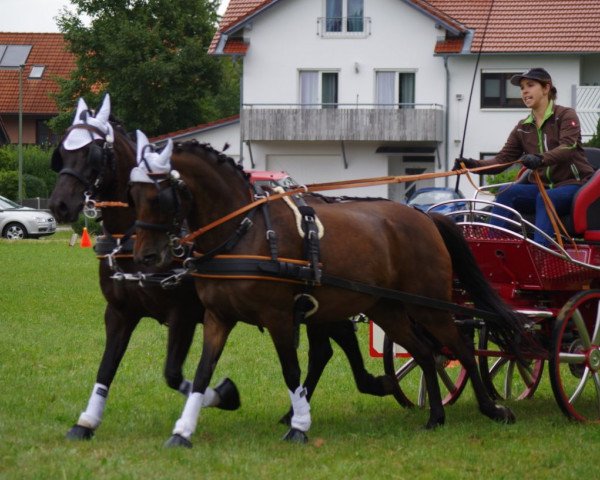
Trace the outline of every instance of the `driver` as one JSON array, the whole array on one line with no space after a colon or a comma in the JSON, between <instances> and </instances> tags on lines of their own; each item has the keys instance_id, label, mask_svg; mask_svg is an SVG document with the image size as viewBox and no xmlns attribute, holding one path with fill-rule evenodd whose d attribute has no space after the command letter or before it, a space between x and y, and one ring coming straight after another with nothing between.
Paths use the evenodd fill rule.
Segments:
<instances>
[{"instance_id":1,"label":"driver","mask_svg":"<svg viewBox=\"0 0 600 480\"><path fill-rule=\"evenodd\" d=\"M570 213L573 198L578 189L593 175L593 169L586 159L581 142L580 122L574 109L557 105L555 101L557 96L557 91L552 82L550 74L543 68L533 68L523 73L515 75L510 80L513 85L520 87L522 100L531 111L527 118L519 121L510 134L503 148L495 157L483 160L465 159L456 159L453 170L459 170L461 161L468 169L478 167L501 164L499 168L485 171L486 174L502 172L518 159L526 168L537 171L559 217ZM496 202L505 205L525 214L535 214L535 226L552 238L553 228L541 195L532 175L529 171L529 182L514 183L498 193ZM547 246L550 242L536 230L534 234L534 241ZM498 217L492 217L491 224L498 226L503 226L507 223ZM506 211L500 207L493 207L492 213L506 216Z\"/></svg>"}]
</instances>

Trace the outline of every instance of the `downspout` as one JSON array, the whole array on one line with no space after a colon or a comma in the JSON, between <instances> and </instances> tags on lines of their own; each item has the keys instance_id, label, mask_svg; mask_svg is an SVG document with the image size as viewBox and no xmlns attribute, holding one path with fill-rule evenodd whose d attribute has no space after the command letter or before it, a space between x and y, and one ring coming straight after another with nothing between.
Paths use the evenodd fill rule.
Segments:
<instances>
[{"instance_id":1,"label":"downspout","mask_svg":"<svg viewBox=\"0 0 600 480\"><path fill-rule=\"evenodd\" d=\"M240 128L239 151L239 158L238 163L243 166L244 154L244 136L243 109L243 56L236 56L235 58L236 64L239 60L240 69L239 76L239 90L240 88L239 97L239 108Z\"/></svg>"},{"instance_id":2,"label":"downspout","mask_svg":"<svg viewBox=\"0 0 600 480\"><path fill-rule=\"evenodd\" d=\"M445 171L450 171L449 158L449 112L450 90L450 74L448 66L448 62L449 58L448 55L444 55L444 64L446 76L445 98L446 108L444 122L444 128L445 132L444 135L445 139L444 141ZM444 179L444 185L447 189L449 186L449 178L447 175Z\"/></svg>"}]
</instances>

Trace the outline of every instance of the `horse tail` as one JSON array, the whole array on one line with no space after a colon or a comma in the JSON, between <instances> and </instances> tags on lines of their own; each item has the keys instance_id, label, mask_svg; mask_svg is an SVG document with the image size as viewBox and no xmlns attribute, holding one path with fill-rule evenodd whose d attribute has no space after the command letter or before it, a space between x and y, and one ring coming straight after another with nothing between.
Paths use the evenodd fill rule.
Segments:
<instances>
[{"instance_id":1,"label":"horse tail","mask_svg":"<svg viewBox=\"0 0 600 480\"><path fill-rule=\"evenodd\" d=\"M532 344L531 336L526 333L524 326L527 320L525 316L511 309L487 280L477 263L475 258L461 230L451 218L437 213L430 213L429 215L437 228L451 257L453 270L461 285L468 293L473 301L475 308L496 313L498 317L490 317L485 319L486 325L489 329L492 339L504 350L515 354L518 358L522 358L521 353L522 349L537 351L536 347Z\"/></svg>"}]
</instances>

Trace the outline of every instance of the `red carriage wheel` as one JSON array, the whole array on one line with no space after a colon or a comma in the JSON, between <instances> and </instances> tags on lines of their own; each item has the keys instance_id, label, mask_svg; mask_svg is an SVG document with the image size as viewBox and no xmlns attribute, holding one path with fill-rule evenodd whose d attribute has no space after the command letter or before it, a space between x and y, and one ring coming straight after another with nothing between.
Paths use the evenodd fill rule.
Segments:
<instances>
[{"instance_id":1,"label":"red carriage wheel","mask_svg":"<svg viewBox=\"0 0 600 480\"><path fill-rule=\"evenodd\" d=\"M479 337L479 366L483 382L492 397L501 400L520 400L532 397L539 384L542 377L544 363L544 359L535 359L524 365L513 358L507 356L494 345L490 339L489 331L485 325L481 329Z\"/></svg>"},{"instance_id":2,"label":"red carriage wheel","mask_svg":"<svg viewBox=\"0 0 600 480\"><path fill-rule=\"evenodd\" d=\"M396 355L393 342L386 335L384 339L383 356L385 373L397 379L400 392L394 393L395 398L402 406L409 407L416 406L423 407L427 406L427 392L423 372L413 358L408 355ZM442 354L436 354L435 359L437 372L444 405L453 404L463 391L468 379L467 372L458 361L450 360Z\"/></svg>"},{"instance_id":3,"label":"red carriage wheel","mask_svg":"<svg viewBox=\"0 0 600 480\"><path fill-rule=\"evenodd\" d=\"M588 290L576 294L562 308L557 317L553 335L552 351L549 363L551 384L557 403L565 415L572 419L580 421L600 421L600 290Z\"/></svg>"}]
</instances>

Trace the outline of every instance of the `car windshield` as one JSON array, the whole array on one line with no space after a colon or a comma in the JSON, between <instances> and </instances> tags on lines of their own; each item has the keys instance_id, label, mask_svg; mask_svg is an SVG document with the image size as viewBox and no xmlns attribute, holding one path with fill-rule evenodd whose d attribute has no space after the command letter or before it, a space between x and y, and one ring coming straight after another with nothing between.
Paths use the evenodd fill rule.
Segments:
<instances>
[{"instance_id":1,"label":"car windshield","mask_svg":"<svg viewBox=\"0 0 600 480\"><path fill-rule=\"evenodd\" d=\"M433 190L420 193L414 198L410 200L409 204L425 205L429 205L439 203L445 201L454 199L454 194L449 191L443 191Z\"/></svg>"},{"instance_id":2,"label":"car windshield","mask_svg":"<svg viewBox=\"0 0 600 480\"><path fill-rule=\"evenodd\" d=\"M6 209L19 208L22 207L18 204L4 197L0 197L0 209Z\"/></svg>"}]
</instances>

